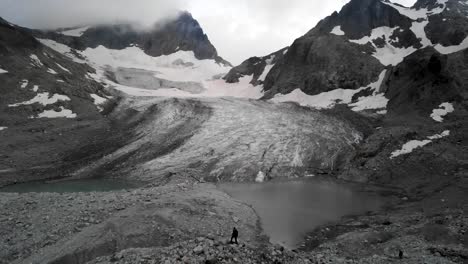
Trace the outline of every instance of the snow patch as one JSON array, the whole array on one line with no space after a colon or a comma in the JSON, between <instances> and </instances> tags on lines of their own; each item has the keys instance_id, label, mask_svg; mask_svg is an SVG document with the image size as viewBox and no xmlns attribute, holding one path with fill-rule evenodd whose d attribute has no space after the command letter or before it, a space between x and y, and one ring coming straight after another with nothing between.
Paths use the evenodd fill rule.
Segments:
<instances>
[{"instance_id":1,"label":"snow patch","mask_svg":"<svg viewBox=\"0 0 468 264\"><path fill-rule=\"evenodd\" d=\"M89 95L93 98L94 102L94 103L97 107L100 112L102 112L104 109L101 105L105 103L107 100L108 99L98 96L100 95L95 94L91 94Z\"/></svg>"},{"instance_id":2,"label":"snow patch","mask_svg":"<svg viewBox=\"0 0 468 264\"><path fill-rule=\"evenodd\" d=\"M57 66L64 71L65 71L71 74L71 72L66 68L57 63L56 64Z\"/></svg>"},{"instance_id":3,"label":"snow patch","mask_svg":"<svg viewBox=\"0 0 468 264\"><path fill-rule=\"evenodd\" d=\"M440 44L436 44L435 48L439 53L444 54L449 54L457 52L468 48L468 37L466 37L459 45L447 46L447 47Z\"/></svg>"},{"instance_id":4,"label":"snow patch","mask_svg":"<svg viewBox=\"0 0 468 264\"><path fill-rule=\"evenodd\" d=\"M257 183L261 183L264 182L264 181L266 177L265 173L261 171L259 171L257 175L255 180Z\"/></svg>"},{"instance_id":5,"label":"snow patch","mask_svg":"<svg viewBox=\"0 0 468 264\"><path fill-rule=\"evenodd\" d=\"M334 27L330 33L335 35L342 36L346 34L344 33L346 32L342 31L341 26L338 26Z\"/></svg>"},{"instance_id":6,"label":"snow patch","mask_svg":"<svg viewBox=\"0 0 468 264\"><path fill-rule=\"evenodd\" d=\"M447 102L446 103L442 103L439 107L439 108L433 110L432 115L431 113L431 118L438 122L442 122L443 121L443 117L450 113L454 112L454 108L452 104Z\"/></svg>"},{"instance_id":7,"label":"snow patch","mask_svg":"<svg viewBox=\"0 0 468 264\"><path fill-rule=\"evenodd\" d=\"M410 153L415 149L422 147L428 144L433 142L433 140L440 139L446 137L450 135L450 131L446 130L440 134L438 134L431 136L424 140L412 140L404 144L401 149L393 152L392 153L390 157L392 159L397 157L401 155L409 154Z\"/></svg>"},{"instance_id":8,"label":"snow patch","mask_svg":"<svg viewBox=\"0 0 468 264\"><path fill-rule=\"evenodd\" d=\"M29 81L25 79L20 82L21 86L22 89L26 88L29 82L27 82Z\"/></svg>"},{"instance_id":9,"label":"snow patch","mask_svg":"<svg viewBox=\"0 0 468 264\"><path fill-rule=\"evenodd\" d=\"M360 39L350 40L349 41L357 44L364 45L370 43L374 47L375 51L372 56L379 60L383 65L391 65L395 66L401 62L402 62L405 57L411 54L417 50L413 47L401 48L396 47L392 45L393 40L390 39L390 36L392 36L394 31L398 29L398 27L392 28L384 26L385 27L379 27L372 30L370 36L366 36ZM382 37L385 41L384 47L377 47L372 41Z\"/></svg>"},{"instance_id":10,"label":"snow patch","mask_svg":"<svg viewBox=\"0 0 468 264\"><path fill-rule=\"evenodd\" d=\"M39 86L38 85L34 85L32 89L34 92L37 92L39 88Z\"/></svg>"},{"instance_id":11,"label":"snow patch","mask_svg":"<svg viewBox=\"0 0 468 264\"><path fill-rule=\"evenodd\" d=\"M260 81L264 81L266 77L270 71L274 66L274 64L268 64L270 65L266 65L263 72L262 73L259 77L258 80Z\"/></svg>"},{"instance_id":12,"label":"snow patch","mask_svg":"<svg viewBox=\"0 0 468 264\"><path fill-rule=\"evenodd\" d=\"M9 72L0 68L0 74L8 73Z\"/></svg>"},{"instance_id":13,"label":"snow patch","mask_svg":"<svg viewBox=\"0 0 468 264\"><path fill-rule=\"evenodd\" d=\"M334 107L337 103L348 104L351 106L353 111L360 111L368 109L379 109L386 108L388 101L383 94L379 94L379 89L385 77L386 70L381 72L377 81L368 85L355 90L351 89L336 89L328 92L324 92L317 95L307 95L300 89L296 89L288 94L278 94L270 100L277 103L286 102L295 102L302 106L312 107L318 109L330 108ZM372 96L366 97L362 97L358 99L358 102L351 104L353 95L367 88L369 87L374 91Z\"/></svg>"},{"instance_id":14,"label":"snow patch","mask_svg":"<svg viewBox=\"0 0 468 264\"><path fill-rule=\"evenodd\" d=\"M416 37L420 39L423 46L424 47L428 46L432 46L432 43L428 38L425 31L425 27L427 26L429 22L428 20L423 20L425 21L417 22L418 21L413 22L411 28L410 28L416 36Z\"/></svg>"},{"instance_id":15,"label":"snow patch","mask_svg":"<svg viewBox=\"0 0 468 264\"><path fill-rule=\"evenodd\" d=\"M0 131L7 129L9 127L4 127L0 126Z\"/></svg>"},{"instance_id":16,"label":"snow patch","mask_svg":"<svg viewBox=\"0 0 468 264\"><path fill-rule=\"evenodd\" d=\"M45 106L48 105L53 104L59 101L70 101L69 97L64 95L54 94L50 97L48 92L43 92L45 93L40 93L36 95L33 99L24 102L13 104L7 105L10 107L17 107L23 105L29 105L37 103L41 104Z\"/></svg>"},{"instance_id":17,"label":"snow patch","mask_svg":"<svg viewBox=\"0 0 468 264\"><path fill-rule=\"evenodd\" d=\"M437 0L438 4L443 6L441 7L439 6L433 9L429 10L426 8L417 9L405 7L395 4L389 1L383 1L381 2L392 7L397 10L400 14L405 16L413 20L417 20L422 18L426 20L428 16L430 16L442 13L445 10L446 6L446 2L449 0Z\"/></svg>"},{"instance_id":18,"label":"snow patch","mask_svg":"<svg viewBox=\"0 0 468 264\"><path fill-rule=\"evenodd\" d=\"M33 116L29 118L76 118L77 115L70 110L69 109L65 109L62 105L60 108L60 111L50 110L46 110L41 113L40 113L35 117Z\"/></svg>"},{"instance_id":19,"label":"snow patch","mask_svg":"<svg viewBox=\"0 0 468 264\"><path fill-rule=\"evenodd\" d=\"M71 59L75 62L80 63L85 63L86 61L76 57L71 48L63 44L56 42L52 40L46 39L38 39L42 44L66 56Z\"/></svg>"},{"instance_id":20,"label":"snow patch","mask_svg":"<svg viewBox=\"0 0 468 264\"><path fill-rule=\"evenodd\" d=\"M89 26L84 27L78 28L76 29L68 30L60 32L61 34L69 36L78 37L82 36L87 29L88 31Z\"/></svg>"},{"instance_id":21,"label":"snow patch","mask_svg":"<svg viewBox=\"0 0 468 264\"><path fill-rule=\"evenodd\" d=\"M47 72L51 74L55 74L54 75L58 74L56 71L50 68L48 68Z\"/></svg>"},{"instance_id":22,"label":"snow patch","mask_svg":"<svg viewBox=\"0 0 468 264\"><path fill-rule=\"evenodd\" d=\"M35 54L31 54L30 57L31 60L34 66L39 67L40 67L44 66L42 62L40 60Z\"/></svg>"}]
</instances>

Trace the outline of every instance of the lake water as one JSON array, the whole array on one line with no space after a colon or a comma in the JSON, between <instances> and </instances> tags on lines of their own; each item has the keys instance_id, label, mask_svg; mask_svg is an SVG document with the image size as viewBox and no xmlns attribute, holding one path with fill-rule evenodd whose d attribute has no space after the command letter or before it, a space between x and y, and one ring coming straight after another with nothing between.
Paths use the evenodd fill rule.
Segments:
<instances>
[{"instance_id":1,"label":"lake water","mask_svg":"<svg viewBox=\"0 0 468 264\"><path fill-rule=\"evenodd\" d=\"M6 186L7 187L0 188L0 192L28 193L29 192L44 192L61 193L84 192L102 192L136 188L138 185L132 182L115 179L82 179L80 180L61 181L45 182L34 182L24 183Z\"/></svg>"},{"instance_id":2,"label":"lake water","mask_svg":"<svg viewBox=\"0 0 468 264\"><path fill-rule=\"evenodd\" d=\"M274 182L259 184L225 184L219 185L222 189L235 198L252 206L260 217L264 231L270 238L271 242L283 245L287 248L296 248L303 240L303 236L317 227L330 222L337 221L342 217L348 215L361 214L379 209L381 202L377 196L366 193L358 192L347 186L328 181L310 180L300 180L302 181Z\"/></svg>"}]
</instances>

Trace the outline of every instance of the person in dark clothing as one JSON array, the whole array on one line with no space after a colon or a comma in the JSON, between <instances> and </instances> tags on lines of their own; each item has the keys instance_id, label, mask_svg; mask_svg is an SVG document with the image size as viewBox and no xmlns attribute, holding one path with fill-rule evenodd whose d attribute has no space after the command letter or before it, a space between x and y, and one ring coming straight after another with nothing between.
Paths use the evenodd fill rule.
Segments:
<instances>
[{"instance_id":1,"label":"person in dark clothing","mask_svg":"<svg viewBox=\"0 0 468 264\"><path fill-rule=\"evenodd\" d=\"M403 259L403 251L401 250L399 250L399 259Z\"/></svg>"},{"instance_id":2,"label":"person in dark clothing","mask_svg":"<svg viewBox=\"0 0 468 264\"><path fill-rule=\"evenodd\" d=\"M237 241L238 235L238 231L234 226L232 233L231 239L230 241L231 245L233 243L238 244L238 239ZM234 243L233 241L234 239Z\"/></svg>"}]
</instances>

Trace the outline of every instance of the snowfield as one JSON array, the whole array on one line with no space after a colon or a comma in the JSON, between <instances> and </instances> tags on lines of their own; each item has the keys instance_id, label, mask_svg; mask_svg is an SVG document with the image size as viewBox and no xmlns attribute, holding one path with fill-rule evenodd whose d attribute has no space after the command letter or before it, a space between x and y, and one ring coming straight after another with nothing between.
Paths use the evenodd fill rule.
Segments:
<instances>
[{"instance_id":1,"label":"snowfield","mask_svg":"<svg viewBox=\"0 0 468 264\"><path fill-rule=\"evenodd\" d=\"M106 83L108 86L121 91L132 96L159 97L178 97L185 98L190 97L194 98L199 97L236 97L257 99L263 97L263 85L254 86L249 83L252 79L252 76L245 76L241 78L239 83L227 83L221 79L212 77L226 74L230 69L230 67L218 64L213 60L198 60L192 51L178 51L172 54L158 57L153 57L146 54L140 48L135 46L120 50L113 50L100 46L94 49L90 48L82 51L73 51L68 47L51 40L39 39L42 43L59 52L75 60L88 63L97 70L97 74L88 74L87 78L94 79L98 81ZM205 90L200 93L192 93L172 87L162 87L158 89L144 89L137 87L118 84L108 79L105 75L105 71L114 71L126 68L154 72L154 76L159 79L170 81L185 82L195 82L201 85ZM274 58L270 58L264 72L265 78L268 71L274 66L270 64ZM86 59L84 61L76 57L73 52L77 53Z\"/></svg>"}]
</instances>

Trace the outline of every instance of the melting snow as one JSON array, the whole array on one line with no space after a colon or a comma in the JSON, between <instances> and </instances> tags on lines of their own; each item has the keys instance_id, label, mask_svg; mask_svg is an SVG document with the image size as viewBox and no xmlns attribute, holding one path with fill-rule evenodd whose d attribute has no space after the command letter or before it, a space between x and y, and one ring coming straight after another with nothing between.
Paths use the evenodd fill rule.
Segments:
<instances>
[{"instance_id":1,"label":"melting snow","mask_svg":"<svg viewBox=\"0 0 468 264\"><path fill-rule=\"evenodd\" d=\"M330 33L333 34L340 36L345 35L345 33L346 32L342 31L341 26L338 26L334 27Z\"/></svg>"},{"instance_id":2,"label":"melting snow","mask_svg":"<svg viewBox=\"0 0 468 264\"><path fill-rule=\"evenodd\" d=\"M113 50L100 46L94 49L89 48L81 53L88 58L91 64L98 68L103 68L107 66L115 68L120 67L142 69L156 72L156 77L168 80L187 82L189 81L200 82L210 79L215 75L228 72L230 67L221 66L213 60L198 60L192 51L179 51L175 53L158 57L151 57L138 47L131 47L121 50ZM187 63L192 63L194 66L176 65L172 63L177 60L181 60Z\"/></svg>"},{"instance_id":3,"label":"melting snow","mask_svg":"<svg viewBox=\"0 0 468 264\"><path fill-rule=\"evenodd\" d=\"M379 109L386 108L388 101L383 94L378 93L380 87L385 77L386 69L379 75L379 79L375 82L355 90L349 89L336 89L328 92L324 92L317 95L307 95L299 89L297 89L286 95L278 94L270 100L277 103L284 102L295 102L302 106L312 107L317 109L330 108L334 107L336 103L350 104L353 111L360 111L368 109ZM362 97L358 99L358 102L351 104L353 95L369 87L374 91L373 95L366 97Z\"/></svg>"},{"instance_id":4,"label":"melting snow","mask_svg":"<svg viewBox=\"0 0 468 264\"><path fill-rule=\"evenodd\" d=\"M445 47L447 46L442 46L441 44L437 44L435 47L436 50L442 54L448 54L457 52L468 48L468 37L467 37L458 45L451 46Z\"/></svg>"},{"instance_id":5,"label":"melting snow","mask_svg":"<svg viewBox=\"0 0 468 264\"><path fill-rule=\"evenodd\" d=\"M0 74L3 74L9 72L0 68Z\"/></svg>"},{"instance_id":6,"label":"melting snow","mask_svg":"<svg viewBox=\"0 0 468 264\"><path fill-rule=\"evenodd\" d=\"M438 122L442 122L443 121L443 117L450 113L454 112L454 108L452 104L447 102L446 103L442 103L439 107L439 108L433 110L432 115L431 113L431 118Z\"/></svg>"},{"instance_id":7,"label":"melting snow","mask_svg":"<svg viewBox=\"0 0 468 264\"><path fill-rule=\"evenodd\" d=\"M58 74L56 71L50 68L48 68L47 72L55 75Z\"/></svg>"},{"instance_id":8,"label":"melting snow","mask_svg":"<svg viewBox=\"0 0 468 264\"><path fill-rule=\"evenodd\" d=\"M83 34L89 27L87 26L88 27L84 27L70 30L64 31L61 32L61 34L69 36L78 37L82 36Z\"/></svg>"},{"instance_id":9,"label":"melting snow","mask_svg":"<svg viewBox=\"0 0 468 264\"><path fill-rule=\"evenodd\" d=\"M268 64L270 65L266 65L263 72L259 77L258 80L260 81L264 81L266 77L270 71L274 66L274 64Z\"/></svg>"},{"instance_id":10,"label":"melting snow","mask_svg":"<svg viewBox=\"0 0 468 264\"><path fill-rule=\"evenodd\" d=\"M398 27L392 28L384 26L373 29L370 36L366 36L360 39L354 40L348 40L351 42L362 45L369 43L373 45L376 51L372 55L379 60L383 65L392 65L394 66L402 62L405 57L417 50L413 47L401 48L396 47L391 44L392 40L390 38L394 31L398 29ZM384 47L380 48L376 46L372 41L379 38L383 38L386 42Z\"/></svg>"},{"instance_id":11,"label":"melting snow","mask_svg":"<svg viewBox=\"0 0 468 264\"><path fill-rule=\"evenodd\" d=\"M45 93L40 93L38 94L32 99L28 101L23 102L14 104L10 104L9 107L15 107L23 105L30 105L36 103L37 103L41 104L45 106L48 105L53 104L59 101L70 101L70 97L63 95L55 94L50 97L48 92L43 92Z\"/></svg>"},{"instance_id":12,"label":"melting snow","mask_svg":"<svg viewBox=\"0 0 468 264\"><path fill-rule=\"evenodd\" d=\"M407 154L411 153L414 149L422 147L430 143L434 140L439 139L446 137L450 135L450 131L446 130L440 134L432 135L434 136L429 136L428 139L424 140L412 140L406 143L402 146L402 149L392 152L390 159L391 158L392 159L401 155Z\"/></svg>"},{"instance_id":13,"label":"melting snow","mask_svg":"<svg viewBox=\"0 0 468 264\"><path fill-rule=\"evenodd\" d=\"M85 63L85 61L76 57L73 53L71 48L63 44L56 42L52 40L44 39L38 39L43 45L47 46L52 49L66 56L74 61L78 63Z\"/></svg>"},{"instance_id":14,"label":"melting snow","mask_svg":"<svg viewBox=\"0 0 468 264\"><path fill-rule=\"evenodd\" d=\"M63 70L71 74L71 72L66 68L57 63L56 64L57 66Z\"/></svg>"},{"instance_id":15,"label":"melting snow","mask_svg":"<svg viewBox=\"0 0 468 264\"><path fill-rule=\"evenodd\" d=\"M21 84L21 88L23 88L23 89L27 87L28 83L29 83L28 80L25 79L20 82Z\"/></svg>"},{"instance_id":16,"label":"melting snow","mask_svg":"<svg viewBox=\"0 0 468 264\"><path fill-rule=\"evenodd\" d=\"M41 113L36 116L38 117L29 117L32 118L76 118L77 115L70 110L69 109L65 109L62 105L60 108L60 111L50 110L46 110Z\"/></svg>"},{"instance_id":17,"label":"melting snow","mask_svg":"<svg viewBox=\"0 0 468 264\"><path fill-rule=\"evenodd\" d=\"M428 16L439 14L444 11L446 7L446 2L449 0L439 0L437 1L439 5L443 5L443 7L439 7L429 10L426 8L416 9L405 7L392 3L388 1L382 1L382 4L383 3L390 6L394 8L401 14L413 20L417 20L422 18L427 19Z\"/></svg>"},{"instance_id":18,"label":"melting snow","mask_svg":"<svg viewBox=\"0 0 468 264\"><path fill-rule=\"evenodd\" d=\"M32 61L33 65L35 65L37 67L42 67L43 65L43 64L38 57L34 54L33 54L29 56L31 57L30 58Z\"/></svg>"},{"instance_id":19,"label":"melting snow","mask_svg":"<svg viewBox=\"0 0 468 264\"><path fill-rule=\"evenodd\" d=\"M259 183L265 182L264 181L266 177L265 173L261 171L259 171L257 175L255 181Z\"/></svg>"},{"instance_id":20,"label":"melting snow","mask_svg":"<svg viewBox=\"0 0 468 264\"><path fill-rule=\"evenodd\" d=\"M103 104L107 101L107 99L99 96L100 95L95 94L91 94L89 95L93 98L94 102L94 103L97 107L99 111L103 111L104 109L100 106Z\"/></svg>"},{"instance_id":21,"label":"melting snow","mask_svg":"<svg viewBox=\"0 0 468 264\"><path fill-rule=\"evenodd\" d=\"M416 21L412 23L411 29L416 36L417 38L421 39L421 43L423 46L424 47L433 45L432 44L432 43L428 38L425 31L425 27L428 25L429 21L428 20L424 20L426 21L416 22Z\"/></svg>"}]
</instances>

